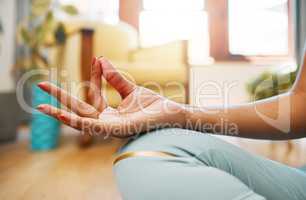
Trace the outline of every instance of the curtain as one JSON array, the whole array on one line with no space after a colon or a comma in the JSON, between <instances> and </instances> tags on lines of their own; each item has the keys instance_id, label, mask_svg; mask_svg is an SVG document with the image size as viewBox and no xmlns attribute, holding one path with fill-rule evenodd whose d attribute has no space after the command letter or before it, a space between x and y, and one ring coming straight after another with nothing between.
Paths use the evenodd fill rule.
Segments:
<instances>
[{"instance_id":1,"label":"curtain","mask_svg":"<svg viewBox=\"0 0 306 200\"><path fill-rule=\"evenodd\" d=\"M295 35L296 53L297 61L300 67L302 59L302 58L306 49L306 1L304 0L295 0L294 5L294 12L293 12L295 15Z\"/></svg>"}]
</instances>

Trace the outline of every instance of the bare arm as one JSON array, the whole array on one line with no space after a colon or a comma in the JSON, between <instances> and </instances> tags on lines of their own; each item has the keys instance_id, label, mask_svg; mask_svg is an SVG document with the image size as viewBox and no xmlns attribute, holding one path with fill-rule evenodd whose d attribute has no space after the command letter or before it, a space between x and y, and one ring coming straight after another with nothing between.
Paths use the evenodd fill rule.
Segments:
<instances>
[{"instance_id":1,"label":"bare arm","mask_svg":"<svg viewBox=\"0 0 306 200\"><path fill-rule=\"evenodd\" d=\"M60 88L47 82L40 83L39 87L57 98L57 99L70 110L56 108L49 105L42 105L38 106L39 110L62 121L64 123L85 133L92 134L96 134L117 137L129 137L143 132L147 132L153 129L172 126L186 128L205 132L242 137L262 139L292 139L306 136L306 93L304 88L306 84L306 73L305 62L295 85L291 91L285 94L261 101L233 107L230 107L226 109L214 108L207 110L203 108L196 108L185 105L179 104L159 95L152 91L139 86L125 79L108 60L104 58L95 59L92 66L91 81L89 95L92 104L88 104L74 97L67 92ZM101 92L101 75L119 92L123 100L117 108L110 107Z\"/></svg>"},{"instance_id":2,"label":"bare arm","mask_svg":"<svg viewBox=\"0 0 306 200\"><path fill-rule=\"evenodd\" d=\"M261 139L284 140L306 137L306 60L305 57L303 66L300 70L299 75L292 90L288 93L252 103L226 108L213 108L207 109L191 107L187 107L186 122L186 128L193 129L204 132L210 132L218 134L229 135L248 138Z\"/></svg>"}]
</instances>

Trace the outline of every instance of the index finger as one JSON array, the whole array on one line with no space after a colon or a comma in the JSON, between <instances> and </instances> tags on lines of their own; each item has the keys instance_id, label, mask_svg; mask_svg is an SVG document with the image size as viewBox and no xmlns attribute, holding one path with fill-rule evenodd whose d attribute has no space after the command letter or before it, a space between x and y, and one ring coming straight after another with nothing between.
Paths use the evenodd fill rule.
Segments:
<instances>
[{"instance_id":1,"label":"index finger","mask_svg":"<svg viewBox=\"0 0 306 200\"><path fill-rule=\"evenodd\" d=\"M124 98L130 94L136 87L136 85L130 81L125 78L108 60L103 57L99 59L98 59L101 64L102 72L103 77L107 80L106 81L118 91L122 98Z\"/></svg>"},{"instance_id":2,"label":"index finger","mask_svg":"<svg viewBox=\"0 0 306 200\"><path fill-rule=\"evenodd\" d=\"M84 117L88 117L97 118L99 114L99 112L93 107L85 102L80 100L73 96L69 94L64 90L53 84L47 81L45 82L40 82L38 85L41 89L53 96L62 104L64 105L80 116Z\"/></svg>"}]
</instances>

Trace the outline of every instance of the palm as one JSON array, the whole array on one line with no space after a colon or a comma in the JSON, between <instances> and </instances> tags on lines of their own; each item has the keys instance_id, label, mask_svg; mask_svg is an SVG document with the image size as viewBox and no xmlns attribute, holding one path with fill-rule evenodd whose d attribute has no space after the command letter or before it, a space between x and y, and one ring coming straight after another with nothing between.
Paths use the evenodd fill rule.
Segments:
<instances>
[{"instance_id":1,"label":"palm","mask_svg":"<svg viewBox=\"0 0 306 200\"><path fill-rule=\"evenodd\" d=\"M123 100L118 107L118 112L123 116L127 115L127 116L139 113L139 112L144 113L152 111L156 108L160 107L160 103L163 102L164 98L153 92L147 89L141 87L137 87L131 94L124 99Z\"/></svg>"},{"instance_id":2,"label":"palm","mask_svg":"<svg viewBox=\"0 0 306 200\"><path fill-rule=\"evenodd\" d=\"M39 86L44 90L57 98L60 102L73 111L73 113L60 109L55 108L49 105L40 105L37 109L60 120L66 124L77 129L94 134L110 134L119 137L126 137L146 131L153 128L159 124L168 123L166 122L175 123L181 118L176 115L183 113L180 105L163 97L152 91L134 84L127 80L105 59L94 60L92 70L90 83L91 83L88 95L90 101L90 105L70 95L65 91L47 82L40 83ZM122 101L116 109L109 106L106 101L101 92L101 75L118 91L122 98Z\"/></svg>"}]
</instances>

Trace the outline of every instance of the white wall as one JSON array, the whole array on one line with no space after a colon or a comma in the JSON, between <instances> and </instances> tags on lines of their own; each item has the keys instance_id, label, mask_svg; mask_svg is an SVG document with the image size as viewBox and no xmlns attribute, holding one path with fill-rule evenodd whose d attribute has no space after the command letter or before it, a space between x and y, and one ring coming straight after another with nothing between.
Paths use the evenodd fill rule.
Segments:
<instances>
[{"instance_id":1,"label":"white wall","mask_svg":"<svg viewBox=\"0 0 306 200\"><path fill-rule=\"evenodd\" d=\"M0 92L6 91L10 91L14 89L14 85L10 71L15 61L14 62L15 46L15 41L16 35L15 37L16 15L16 10L15 12L16 5L15 0L0 0L0 17L4 31L4 32L1 37L0 42L1 49L0 50Z\"/></svg>"},{"instance_id":2,"label":"white wall","mask_svg":"<svg viewBox=\"0 0 306 200\"><path fill-rule=\"evenodd\" d=\"M217 64L214 64L210 66L192 67L190 73L190 104L198 106L216 106L235 105L251 101L246 88L246 86L249 81L256 78L264 72L269 71L283 71L286 66L282 67L278 66L257 66L247 63L221 63Z\"/></svg>"}]
</instances>

